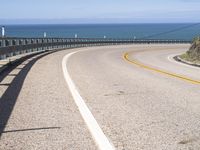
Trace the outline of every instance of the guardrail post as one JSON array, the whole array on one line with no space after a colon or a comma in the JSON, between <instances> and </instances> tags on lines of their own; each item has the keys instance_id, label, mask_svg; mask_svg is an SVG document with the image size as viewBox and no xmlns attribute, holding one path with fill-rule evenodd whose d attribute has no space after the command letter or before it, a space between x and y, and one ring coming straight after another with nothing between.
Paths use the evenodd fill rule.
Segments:
<instances>
[{"instance_id":1,"label":"guardrail post","mask_svg":"<svg viewBox=\"0 0 200 150\"><path fill-rule=\"evenodd\" d=\"M5 37L5 27L3 25L2 30L2 37Z\"/></svg>"},{"instance_id":2,"label":"guardrail post","mask_svg":"<svg viewBox=\"0 0 200 150\"><path fill-rule=\"evenodd\" d=\"M0 47L2 47L3 40L0 40Z\"/></svg>"},{"instance_id":3,"label":"guardrail post","mask_svg":"<svg viewBox=\"0 0 200 150\"><path fill-rule=\"evenodd\" d=\"M6 47L6 43L5 39L3 40L2 41L2 47Z\"/></svg>"}]
</instances>

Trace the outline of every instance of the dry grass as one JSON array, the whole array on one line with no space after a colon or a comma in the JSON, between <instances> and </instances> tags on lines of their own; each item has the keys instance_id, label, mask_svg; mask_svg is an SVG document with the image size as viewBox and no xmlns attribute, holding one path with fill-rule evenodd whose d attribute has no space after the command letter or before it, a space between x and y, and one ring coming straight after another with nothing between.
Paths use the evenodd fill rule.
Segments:
<instances>
[{"instance_id":1,"label":"dry grass","mask_svg":"<svg viewBox=\"0 0 200 150\"><path fill-rule=\"evenodd\" d=\"M200 37L194 39L192 44L190 48L186 53L181 55L180 58L187 61L194 63L198 63L199 65L200 61Z\"/></svg>"}]
</instances>

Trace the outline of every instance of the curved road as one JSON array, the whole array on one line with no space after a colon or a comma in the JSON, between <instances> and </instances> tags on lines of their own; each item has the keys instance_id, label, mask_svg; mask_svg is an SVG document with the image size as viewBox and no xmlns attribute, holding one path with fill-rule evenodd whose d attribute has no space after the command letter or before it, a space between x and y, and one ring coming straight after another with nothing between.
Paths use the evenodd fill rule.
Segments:
<instances>
[{"instance_id":1,"label":"curved road","mask_svg":"<svg viewBox=\"0 0 200 150\"><path fill-rule=\"evenodd\" d=\"M200 69L175 62L172 58L175 55L185 52L189 47L189 45L132 45L128 46L111 46L83 48L59 51L54 53L43 54L30 58L18 65L13 67L0 76L0 92L1 96L0 105L0 149L73 149L98 149L98 139L96 139L82 117L75 101L71 94L70 88L65 80L62 67L63 57L70 54L68 59L64 66L67 70L78 92L90 111L108 141L115 149L124 150L140 149L149 150L158 150L162 149L171 150L200 149L200 76ZM123 56L128 52L126 60Z\"/></svg>"}]
</instances>

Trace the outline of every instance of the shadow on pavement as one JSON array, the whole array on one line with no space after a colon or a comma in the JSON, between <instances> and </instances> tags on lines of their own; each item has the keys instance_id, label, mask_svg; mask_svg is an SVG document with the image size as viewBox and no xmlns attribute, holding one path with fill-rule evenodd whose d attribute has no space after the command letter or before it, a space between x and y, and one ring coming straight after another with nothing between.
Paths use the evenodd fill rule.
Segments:
<instances>
[{"instance_id":1,"label":"shadow on pavement","mask_svg":"<svg viewBox=\"0 0 200 150\"><path fill-rule=\"evenodd\" d=\"M41 53L32 58L34 56L31 56L22 61L15 64L10 67L5 71L0 74L0 82L7 76L9 76L9 72L10 73L16 68L25 61L31 58L29 62L22 68L21 69L18 74L14 75L15 77L9 85L5 85L8 86L8 87L0 99L0 139L2 135L2 133L9 132L12 132L10 131L6 131L4 132L4 130L8 121L10 117L16 102L18 96L20 92L25 79L32 66L40 59L45 56L55 52L56 51L51 51L53 52ZM26 129L29 130L31 129ZM32 130L34 130L33 128ZM35 130L37 130L36 128Z\"/></svg>"},{"instance_id":2,"label":"shadow on pavement","mask_svg":"<svg viewBox=\"0 0 200 150\"><path fill-rule=\"evenodd\" d=\"M44 127L42 128L33 128L27 129L13 130L3 131L3 133L9 133L16 132L20 132L33 131L46 130L50 130L55 129L53 130L58 129L62 128L60 127Z\"/></svg>"}]
</instances>

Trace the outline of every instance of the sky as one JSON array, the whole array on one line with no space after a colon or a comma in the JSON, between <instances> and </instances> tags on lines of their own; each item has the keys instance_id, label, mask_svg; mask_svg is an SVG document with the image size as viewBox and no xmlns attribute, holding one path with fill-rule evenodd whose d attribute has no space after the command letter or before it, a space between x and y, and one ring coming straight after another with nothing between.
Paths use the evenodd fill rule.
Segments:
<instances>
[{"instance_id":1,"label":"sky","mask_svg":"<svg viewBox=\"0 0 200 150\"><path fill-rule=\"evenodd\" d=\"M10 23L11 24L36 23L100 23L175 23L196 22L200 22L200 0L0 0L0 24Z\"/></svg>"}]
</instances>

